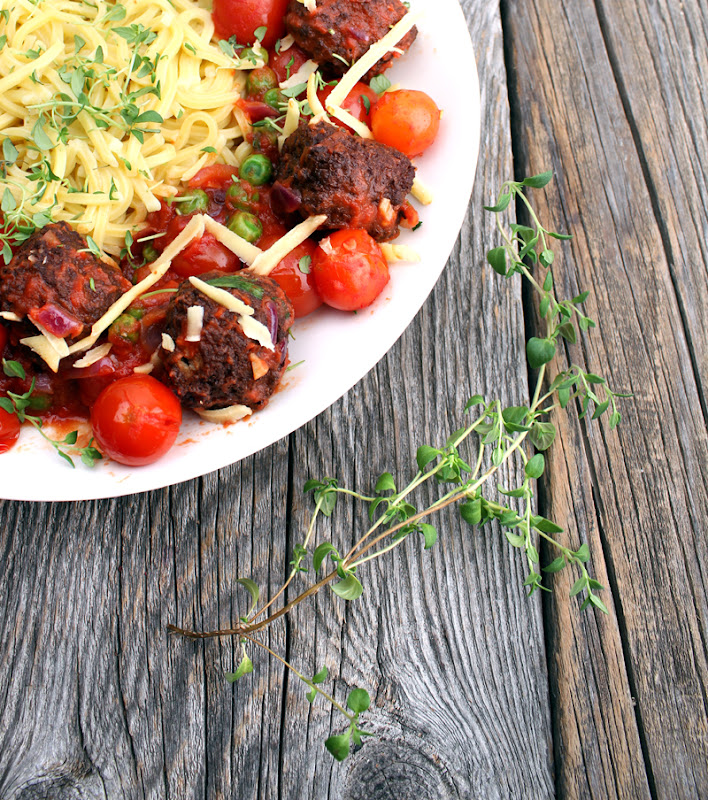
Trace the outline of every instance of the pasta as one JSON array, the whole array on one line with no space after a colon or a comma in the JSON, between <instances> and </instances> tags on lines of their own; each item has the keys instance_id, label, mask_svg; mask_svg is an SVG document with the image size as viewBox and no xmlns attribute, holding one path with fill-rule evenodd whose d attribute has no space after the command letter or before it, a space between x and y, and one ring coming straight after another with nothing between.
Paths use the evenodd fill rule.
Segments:
<instances>
[{"instance_id":1,"label":"pasta","mask_svg":"<svg viewBox=\"0 0 708 800\"><path fill-rule=\"evenodd\" d=\"M234 109L246 74L239 70L263 63L236 59L212 43L213 21L206 4L192 0L131 0L89 3L78 0L0 0L0 129L2 133L3 172L0 178L1 207L6 216L21 209L27 219L39 222L66 220L108 254L119 255L126 231L140 226L149 211L159 208L160 198L175 194L178 182L192 178L200 168L220 160L237 166L241 155L248 152Z\"/></svg>"}]
</instances>

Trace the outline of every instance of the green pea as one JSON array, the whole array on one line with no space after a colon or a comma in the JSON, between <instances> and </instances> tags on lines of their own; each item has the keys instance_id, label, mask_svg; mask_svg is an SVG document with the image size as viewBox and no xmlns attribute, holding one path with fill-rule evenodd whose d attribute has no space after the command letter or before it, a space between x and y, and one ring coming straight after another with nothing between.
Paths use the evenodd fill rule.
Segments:
<instances>
[{"instance_id":1,"label":"green pea","mask_svg":"<svg viewBox=\"0 0 708 800\"><path fill-rule=\"evenodd\" d=\"M244 186L240 181L236 181L231 185L227 191L227 195L231 200L233 206L242 210L246 211L251 209L251 199L248 192Z\"/></svg>"},{"instance_id":2,"label":"green pea","mask_svg":"<svg viewBox=\"0 0 708 800\"><path fill-rule=\"evenodd\" d=\"M242 163L239 170L239 176L252 185L257 186L263 185L271 179L273 172L273 167L271 162L266 156L259 154L253 154L246 158Z\"/></svg>"},{"instance_id":3,"label":"green pea","mask_svg":"<svg viewBox=\"0 0 708 800\"><path fill-rule=\"evenodd\" d=\"M284 110L288 103L288 99L279 88L270 88L263 96L263 101L268 105L279 112Z\"/></svg>"},{"instance_id":4,"label":"green pea","mask_svg":"<svg viewBox=\"0 0 708 800\"><path fill-rule=\"evenodd\" d=\"M250 243L256 242L262 236L262 225L259 219L255 215L245 212L238 212L228 220L227 227L233 232Z\"/></svg>"},{"instance_id":5,"label":"green pea","mask_svg":"<svg viewBox=\"0 0 708 800\"><path fill-rule=\"evenodd\" d=\"M150 243L146 243L143 247L142 252L142 256L146 263L150 263L156 260L159 254L155 247Z\"/></svg>"},{"instance_id":6,"label":"green pea","mask_svg":"<svg viewBox=\"0 0 708 800\"><path fill-rule=\"evenodd\" d=\"M252 97L258 97L278 86L278 80L275 72L269 66L250 70L246 82L246 94Z\"/></svg>"},{"instance_id":7,"label":"green pea","mask_svg":"<svg viewBox=\"0 0 708 800\"><path fill-rule=\"evenodd\" d=\"M140 321L128 313L124 313L119 316L111 325L109 329L109 339L121 339L128 342L133 343L138 341L140 333Z\"/></svg>"},{"instance_id":8,"label":"green pea","mask_svg":"<svg viewBox=\"0 0 708 800\"><path fill-rule=\"evenodd\" d=\"M209 198L206 192L200 189L196 189L182 198L178 197L173 200L177 206L177 213L181 215L186 215L200 211L206 211L209 204Z\"/></svg>"}]
</instances>

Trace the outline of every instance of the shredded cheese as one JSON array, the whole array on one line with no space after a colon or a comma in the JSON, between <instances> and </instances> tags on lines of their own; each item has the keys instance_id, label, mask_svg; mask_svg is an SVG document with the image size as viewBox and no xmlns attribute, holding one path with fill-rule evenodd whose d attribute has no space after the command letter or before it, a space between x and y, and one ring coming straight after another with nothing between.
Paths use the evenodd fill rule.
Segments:
<instances>
[{"instance_id":1,"label":"shredded cheese","mask_svg":"<svg viewBox=\"0 0 708 800\"><path fill-rule=\"evenodd\" d=\"M202 306L190 306L187 310L187 332L185 337L185 341L190 342L199 342L201 339L201 334L203 325L204 309Z\"/></svg>"},{"instance_id":2,"label":"shredded cheese","mask_svg":"<svg viewBox=\"0 0 708 800\"><path fill-rule=\"evenodd\" d=\"M408 246L388 243L382 243L381 248L385 258L389 263L404 262L419 262L421 259L417 251Z\"/></svg>"},{"instance_id":3,"label":"shredded cheese","mask_svg":"<svg viewBox=\"0 0 708 800\"><path fill-rule=\"evenodd\" d=\"M312 74L318 69L318 64L313 60L309 59L301 65L297 71L284 81L280 82L279 87L281 89L287 89L292 88L307 82Z\"/></svg>"},{"instance_id":4,"label":"shredded cheese","mask_svg":"<svg viewBox=\"0 0 708 800\"><path fill-rule=\"evenodd\" d=\"M239 404L236 404L225 408L208 410L202 409L194 409L198 416L206 421L214 423L221 424L239 421L252 413L252 409L247 406Z\"/></svg>"},{"instance_id":5,"label":"shredded cheese","mask_svg":"<svg viewBox=\"0 0 708 800\"><path fill-rule=\"evenodd\" d=\"M284 257L305 240L326 221L327 215L318 215L310 217L297 225L272 245L268 250L263 252L251 265L251 270L254 274L266 276L276 267Z\"/></svg>"},{"instance_id":6,"label":"shredded cheese","mask_svg":"<svg viewBox=\"0 0 708 800\"><path fill-rule=\"evenodd\" d=\"M19 322L22 318L14 312L5 311L0 312L0 317L8 321L13 322Z\"/></svg>"},{"instance_id":7,"label":"shredded cheese","mask_svg":"<svg viewBox=\"0 0 708 800\"><path fill-rule=\"evenodd\" d=\"M423 11L410 12L405 15L378 41L371 46L368 51L351 66L328 97L328 104L335 108L341 105L355 85L385 54L394 48L398 43L413 27L423 16Z\"/></svg>"},{"instance_id":8,"label":"shredded cheese","mask_svg":"<svg viewBox=\"0 0 708 800\"><path fill-rule=\"evenodd\" d=\"M423 205L429 205L433 200L433 195L431 190L416 176L414 179L410 194Z\"/></svg>"},{"instance_id":9,"label":"shredded cheese","mask_svg":"<svg viewBox=\"0 0 708 800\"><path fill-rule=\"evenodd\" d=\"M78 369L88 367L96 363L107 355L112 348L112 344L109 341L90 350L81 358L74 362L73 367Z\"/></svg>"},{"instance_id":10,"label":"shredded cheese","mask_svg":"<svg viewBox=\"0 0 708 800\"><path fill-rule=\"evenodd\" d=\"M300 118L300 111L299 104L295 99L291 98L288 101L288 106L282 134L278 138L278 144L279 150L282 150L285 140L293 133L297 130Z\"/></svg>"},{"instance_id":11,"label":"shredded cheese","mask_svg":"<svg viewBox=\"0 0 708 800\"><path fill-rule=\"evenodd\" d=\"M53 372L57 373L61 361L61 357L57 351L43 334L20 339L20 343L28 347L41 357Z\"/></svg>"},{"instance_id":12,"label":"shredded cheese","mask_svg":"<svg viewBox=\"0 0 708 800\"><path fill-rule=\"evenodd\" d=\"M226 290L209 284L192 275L188 280L195 288L207 297L228 310L240 316L251 316L255 313L253 308L249 306Z\"/></svg>"},{"instance_id":13,"label":"shredded cheese","mask_svg":"<svg viewBox=\"0 0 708 800\"><path fill-rule=\"evenodd\" d=\"M313 72L309 77L307 81L307 100L313 113L314 119L309 123L312 124L323 119L327 119L327 115L317 95L317 73Z\"/></svg>"},{"instance_id":14,"label":"shredded cheese","mask_svg":"<svg viewBox=\"0 0 708 800\"><path fill-rule=\"evenodd\" d=\"M338 106L333 106L327 101L326 108L327 112L348 126L358 134L361 138L373 139L373 133L363 121L359 120L346 110Z\"/></svg>"},{"instance_id":15,"label":"shredded cheese","mask_svg":"<svg viewBox=\"0 0 708 800\"><path fill-rule=\"evenodd\" d=\"M207 215L202 215L206 230L210 232L217 240L229 249L243 261L250 265L264 252L256 246L248 242L225 226Z\"/></svg>"},{"instance_id":16,"label":"shredded cheese","mask_svg":"<svg viewBox=\"0 0 708 800\"><path fill-rule=\"evenodd\" d=\"M168 352L174 352L176 347L175 343L171 336L166 333L162 333L161 338L161 345L164 350Z\"/></svg>"}]
</instances>

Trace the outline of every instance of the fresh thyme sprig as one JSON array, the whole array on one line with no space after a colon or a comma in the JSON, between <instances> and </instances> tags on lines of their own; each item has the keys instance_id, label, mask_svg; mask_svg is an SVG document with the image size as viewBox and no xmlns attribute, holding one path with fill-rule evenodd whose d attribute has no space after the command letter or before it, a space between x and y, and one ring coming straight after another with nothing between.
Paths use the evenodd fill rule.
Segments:
<instances>
[{"instance_id":1,"label":"fresh thyme sprig","mask_svg":"<svg viewBox=\"0 0 708 800\"><path fill-rule=\"evenodd\" d=\"M33 396L35 386L35 379L33 378L29 388L25 393L6 392L6 396L0 396L0 408L10 414L16 415L20 423L27 421L34 427L47 442L51 444L59 456L75 467L74 461L69 453L79 456L84 464L89 467L93 467L103 456L93 445L93 439L84 447L77 447L78 431L74 430L70 432L61 440L54 440L46 434L43 428L43 420L39 417L26 412L33 407L37 399ZM26 374L24 369L18 361L2 359L3 372L6 376L26 381Z\"/></svg>"},{"instance_id":2,"label":"fresh thyme sprig","mask_svg":"<svg viewBox=\"0 0 708 800\"><path fill-rule=\"evenodd\" d=\"M365 733L358 728L359 715L369 707L369 694L359 687L349 693L348 710L318 686L329 677L325 669L310 679L259 640L257 634L305 600L327 587L342 600L353 601L365 591L358 572L366 563L390 553L414 533L422 536L425 550L434 546L438 536L436 528L424 519L456 503L465 522L477 527L496 519L512 547L523 551L528 567L525 583L529 595L545 587L541 573L552 574L570 566L578 575L569 595L583 595L581 610L591 606L607 614L608 609L597 593L604 588L588 571L590 552L586 543L574 551L556 538L564 529L534 511L534 487L545 471L544 451L551 446L558 432L548 416L577 400L582 418L592 410L593 420L611 409L610 428L621 421L616 398L629 396L612 391L605 380L573 363L546 385L546 367L557 355L559 339L572 343L577 340L576 323L582 332L596 326L581 310L587 291L569 301L557 299L551 269L554 259L550 240L570 239L568 235L550 231L541 225L526 195L526 189L545 187L552 177L550 171L518 182L505 182L496 205L485 208L496 215L502 244L488 252L488 261L496 272L508 279L518 274L528 281L539 297L539 312L546 325L545 336L529 338L526 348L527 361L537 374L529 405L504 407L500 401L476 395L465 405L465 413L478 409L470 423L453 433L442 446L423 445L416 450L416 473L401 490L389 472L379 475L372 492L365 494L341 487L334 478L307 481L303 491L313 493L315 508L303 540L295 546L287 580L271 598L258 607L260 591L250 578L238 580L251 593L251 608L233 629L199 632L168 626L171 631L193 639L239 636L243 656L237 670L226 677L235 682L254 669L245 648L248 643L263 648L282 663L309 687L308 700L312 703L318 693L348 718L346 731L329 737L324 744L336 760L344 759ZM341 551L330 538L315 544L316 522L321 515L332 516L339 495L350 496L367 506L370 526L348 551ZM482 493L503 465L517 458L523 468L523 478L517 487L496 486L499 494L517 502L515 508ZM419 511L412 502L415 491L429 481L442 486L441 497ZM532 225L511 224L506 230L501 216L514 200L526 206ZM293 599L287 599L287 590L295 580L309 577L310 581ZM539 550L540 541L552 549L555 557L541 568ZM471 443L471 458L462 458L460 447ZM326 562L332 567L318 578Z\"/></svg>"}]
</instances>

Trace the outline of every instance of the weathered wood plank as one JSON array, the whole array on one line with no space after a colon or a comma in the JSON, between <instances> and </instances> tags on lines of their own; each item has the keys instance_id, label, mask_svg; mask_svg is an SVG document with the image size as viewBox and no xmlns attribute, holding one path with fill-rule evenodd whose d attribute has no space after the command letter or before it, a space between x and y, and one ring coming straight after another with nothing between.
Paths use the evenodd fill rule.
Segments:
<instances>
[{"instance_id":1,"label":"weathered wood plank","mask_svg":"<svg viewBox=\"0 0 708 800\"><path fill-rule=\"evenodd\" d=\"M337 698L346 696L345 686L363 685L370 690L377 710L366 723L378 736L340 766L293 757L284 763L284 782L297 797L374 798L461 797L467 798L546 797L553 795L542 626L537 605L522 596L523 567L496 530L479 533L463 526L453 512L440 519L441 541L431 553L422 555L420 542L410 541L390 559L361 569L367 593L350 608L326 595L291 616L290 657L312 675L324 662L337 677ZM507 402L526 399L522 313L519 292L491 275L483 256L493 239L492 221L478 211L512 169L499 19L494 3L466 3L482 76L484 141L471 211L453 259L420 316L376 370L332 409L294 436L295 486L324 472L341 478L344 484L370 490L379 472L399 469L399 485L412 474L416 446L423 443L442 443L457 426L463 404L473 392L500 393ZM293 754L304 737L309 752L318 753L331 725L343 727L319 701L311 710L303 703L301 686L288 687L284 751ZM349 542L360 526L347 508L334 523L338 542ZM296 499L293 516L302 514Z\"/></svg>"},{"instance_id":2,"label":"weathered wood plank","mask_svg":"<svg viewBox=\"0 0 708 800\"><path fill-rule=\"evenodd\" d=\"M599 2L598 7L602 28L626 116L635 139L676 294L689 350L706 411L705 399L708 395L708 291L708 97L706 90L708 78L708 8L696 0L678 3L659 0L659 2L619 3Z\"/></svg>"},{"instance_id":3,"label":"weathered wood plank","mask_svg":"<svg viewBox=\"0 0 708 800\"><path fill-rule=\"evenodd\" d=\"M703 533L708 506L704 466L708 458L708 444L690 348L682 323L691 317L678 303L665 244L682 238L674 215L658 223L653 185L647 186L642 164L671 159L672 137L648 124L629 124L617 85L631 85L648 66L640 45L626 47L626 30L641 40L643 26L617 29L617 57L610 59L595 7L586 3L539 0L510 7L508 27L516 84L519 170L531 173L552 166L560 176L559 189L535 198L543 214L576 234L553 273L564 297L590 287L589 314L600 321L599 329L570 354L636 397L622 405L624 423L615 435L598 422L563 424L565 442L551 457L548 479L549 514L590 539L601 579L607 574L613 590L616 620L585 619L572 636L567 619L576 604L557 593L548 613L560 791L568 796L695 797L708 793L708 727L706 715L705 588L706 541ZM687 84L700 79L693 52L705 54L705 28L694 28L692 47L674 54L672 71L685 71ZM604 8L604 25L619 23L631 5L653 23L668 19L666 8L651 4L614 3ZM699 299L687 288L681 300L698 314ZM678 139L689 134L688 125L678 119ZM651 105L644 110L634 107L634 115L650 118ZM562 593L569 585L563 575L555 583ZM591 477L593 493L581 489ZM690 12L698 12L696 3L685 3ZM647 777L640 765L644 754Z\"/></svg>"}]
</instances>

